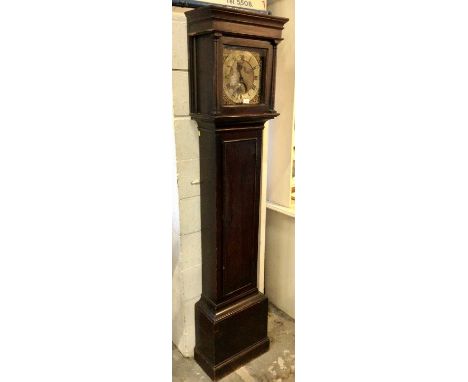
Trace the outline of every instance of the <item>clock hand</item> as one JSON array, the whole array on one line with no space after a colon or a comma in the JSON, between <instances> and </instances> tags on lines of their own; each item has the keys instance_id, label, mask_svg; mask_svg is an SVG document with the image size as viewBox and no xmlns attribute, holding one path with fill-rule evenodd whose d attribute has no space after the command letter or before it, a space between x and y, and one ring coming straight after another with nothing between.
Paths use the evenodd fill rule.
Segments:
<instances>
[{"instance_id":1,"label":"clock hand","mask_svg":"<svg viewBox=\"0 0 468 382\"><path fill-rule=\"evenodd\" d=\"M247 90L247 85L243 76L240 70L239 73L239 83L242 83L245 89Z\"/></svg>"}]
</instances>

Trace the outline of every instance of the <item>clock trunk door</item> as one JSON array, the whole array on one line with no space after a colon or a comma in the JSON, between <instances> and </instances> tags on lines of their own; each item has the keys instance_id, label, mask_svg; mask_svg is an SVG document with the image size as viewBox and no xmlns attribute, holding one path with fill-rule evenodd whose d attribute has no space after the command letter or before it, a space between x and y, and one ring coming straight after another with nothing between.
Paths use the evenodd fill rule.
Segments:
<instances>
[{"instance_id":1,"label":"clock trunk door","mask_svg":"<svg viewBox=\"0 0 468 382\"><path fill-rule=\"evenodd\" d=\"M221 143L222 161L223 215L222 288L223 299L228 299L234 296L256 288L257 274L258 233L261 150L261 130L252 130L248 132L238 132L222 133Z\"/></svg>"}]
</instances>

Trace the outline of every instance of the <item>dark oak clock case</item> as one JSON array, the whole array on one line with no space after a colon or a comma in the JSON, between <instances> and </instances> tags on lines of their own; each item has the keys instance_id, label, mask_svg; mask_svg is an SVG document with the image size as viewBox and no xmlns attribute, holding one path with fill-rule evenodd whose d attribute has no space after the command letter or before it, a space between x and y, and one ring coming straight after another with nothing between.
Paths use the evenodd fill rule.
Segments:
<instances>
[{"instance_id":1,"label":"dark oak clock case","mask_svg":"<svg viewBox=\"0 0 468 382\"><path fill-rule=\"evenodd\" d=\"M212 379L217 380L253 358L268 350L267 323L268 305L267 298L257 289L257 268L262 139L263 123L279 115L274 109L276 58L276 46L281 40L281 32L288 19L216 6L207 6L186 12L188 25L189 53L190 107L192 118L197 121L200 134L200 176L202 247L202 296L195 306L195 359ZM253 50L262 56L261 91L258 103L229 105L223 101L223 51L225 46Z\"/></svg>"}]
</instances>

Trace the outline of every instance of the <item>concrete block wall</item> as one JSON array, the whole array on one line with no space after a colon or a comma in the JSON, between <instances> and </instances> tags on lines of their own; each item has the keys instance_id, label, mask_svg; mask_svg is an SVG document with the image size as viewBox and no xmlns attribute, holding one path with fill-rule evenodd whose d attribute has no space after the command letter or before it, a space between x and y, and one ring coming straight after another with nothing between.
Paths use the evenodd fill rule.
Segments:
<instances>
[{"instance_id":1,"label":"concrete block wall","mask_svg":"<svg viewBox=\"0 0 468 382\"><path fill-rule=\"evenodd\" d=\"M177 181L177 204L174 209L179 210L174 215L174 219L179 219L175 225L179 228L174 237L173 254L173 307L172 311L173 341L184 356L188 357L193 356L193 349L195 344L194 319L194 304L199 300L201 293L201 240L199 168L199 149L197 124L189 118L189 96L186 19L184 13L189 9L173 7L172 18L173 63L172 72L173 94L173 127L175 146Z\"/></svg>"}]
</instances>

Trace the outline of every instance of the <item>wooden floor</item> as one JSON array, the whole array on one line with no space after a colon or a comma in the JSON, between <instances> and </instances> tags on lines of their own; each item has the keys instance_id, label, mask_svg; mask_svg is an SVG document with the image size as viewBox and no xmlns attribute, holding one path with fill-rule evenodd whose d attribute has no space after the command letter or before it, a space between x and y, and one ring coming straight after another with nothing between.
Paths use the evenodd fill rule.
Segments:
<instances>
[{"instance_id":1,"label":"wooden floor","mask_svg":"<svg viewBox=\"0 0 468 382\"><path fill-rule=\"evenodd\" d=\"M233 373L220 380L220 382L291 382L295 380L294 376L295 366L295 339L294 320L281 311L270 304L268 318L268 335L270 339L270 350L237 370ZM209 382L211 380L192 358L184 358L173 344L173 382Z\"/></svg>"}]
</instances>

